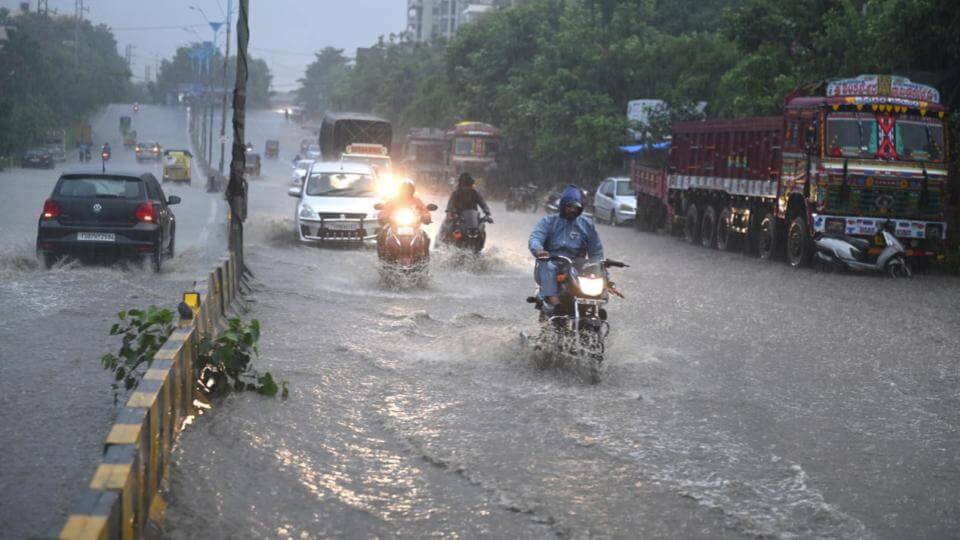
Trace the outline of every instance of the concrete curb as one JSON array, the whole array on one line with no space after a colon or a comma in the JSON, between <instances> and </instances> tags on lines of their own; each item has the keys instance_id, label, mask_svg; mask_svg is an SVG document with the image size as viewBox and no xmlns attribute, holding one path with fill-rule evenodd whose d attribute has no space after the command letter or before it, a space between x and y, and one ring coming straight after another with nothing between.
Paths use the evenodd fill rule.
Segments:
<instances>
[{"instance_id":1,"label":"concrete curb","mask_svg":"<svg viewBox=\"0 0 960 540\"><path fill-rule=\"evenodd\" d=\"M196 414L194 404L196 383L194 369L200 337L205 333L218 334L225 326L228 311L237 298L243 266L233 252L221 259L208 275L197 280L196 292L200 293L201 305L193 320L175 329L155 356L151 367L119 413L105 440L103 458L93 475L87 490L82 494L61 530L51 536L55 538L76 540L97 539L131 539L144 537L151 511L161 513L164 505L158 494L168 478L171 455L175 440L185 426L184 421Z\"/></svg>"}]
</instances>

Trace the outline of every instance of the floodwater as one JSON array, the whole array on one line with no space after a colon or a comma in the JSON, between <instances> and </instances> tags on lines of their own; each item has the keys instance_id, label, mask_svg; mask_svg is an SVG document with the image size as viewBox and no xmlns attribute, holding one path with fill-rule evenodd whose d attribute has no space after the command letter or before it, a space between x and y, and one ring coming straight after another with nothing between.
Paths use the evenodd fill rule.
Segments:
<instances>
[{"instance_id":1,"label":"floodwater","mask_svg":"<svg viewBox=\"0 0 960 540\"><path fill-rule=\"evenodd\" d=\"M523 299L532 292L532 261L524 246L537 214L508 214L497 204L487 251L476 261L435 252L426 288L397 289L381 285L372 250L320 249L294 241L293 200L287 197L289 161L302 134L279 115L260 113L250 117L251 141L281 138L281 161L265 163L266 177L251 184L251 218L247 226L247 261L256 278L252 316L264 324L259 366L291 384L287 401L242 394L230 397L186 431L176 451L164 537L594 537L688 538L803 537L860 538L955 537L960 529L960 291L957 280L932 274L899 281L863 276L825 274L689 246L667 236L601 226L607 255L632 264L613 275L626 300L613 299L608 308L612 327L602 381L592 386L564 367L542 368L520 343L519 332L536 329L535 312Z\"/></svg>"}]
</instances>

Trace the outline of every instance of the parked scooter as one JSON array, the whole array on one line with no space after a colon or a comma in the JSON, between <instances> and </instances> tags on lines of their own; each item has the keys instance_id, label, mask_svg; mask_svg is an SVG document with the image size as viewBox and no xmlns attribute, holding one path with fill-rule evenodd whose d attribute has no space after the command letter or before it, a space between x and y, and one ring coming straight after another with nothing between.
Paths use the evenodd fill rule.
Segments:
<instances>
[{"instance_id":1,"label":"parked scooter","mask_svg":"<svg viewBox=\"0 0 960 540\"><path fill-rule=\"evenodd\" d=\"M869 240L858 238L843 234L820 233L813 239L816 248L815 263L818 267L835 268L843 268L864 272L884 272L892 278L909 277L913 274L906 262L906 249L893 233L894 223L888 219L875 239L882 240L882 249L879 254L874 255L870 254L871 244Z\"/></svg>"}]
</instances>

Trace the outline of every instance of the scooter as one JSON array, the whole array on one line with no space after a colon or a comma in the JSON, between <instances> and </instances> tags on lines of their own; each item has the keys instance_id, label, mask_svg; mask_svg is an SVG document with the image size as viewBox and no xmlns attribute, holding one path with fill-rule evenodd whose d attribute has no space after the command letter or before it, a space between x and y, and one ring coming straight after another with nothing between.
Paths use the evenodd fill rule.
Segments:
<instances>
[{"instance_id":1,"label":"scooter","mask_svg":"<svg viewBox=\"0 0 960 540\"><path fill-rule=\"evenodd\" d=\"M821 267L834 268L843 268L863 272L884 272L892 278L911 277L912 273L906 262L906 249L891 231L893 225L891 221L886 221L876 240L882 239L882 251L875 256L869 253L871 245L869 240L858 238L843 234L819 233L814 240L816 250L814 263Z\"/></svg>"},{"instance_id":2,"label":"scooter","mask_svg":"<svg viewBox=\"0 0 960 540\"><path fill-rule=\"evenodd\" d=\"M399 278L413 279L422 285L428 276L430 238L421 226L425 221L429 222L428 216L418 217L411 208L400 208L387 217L387 221L377 236L377 248L381 277L385 281L395 282ZM428 211L436 211L438 207L433 203L426 206ZM373 207L377 210L383 210L383 204L379 203Z\"/></svg>"}]
</instances>

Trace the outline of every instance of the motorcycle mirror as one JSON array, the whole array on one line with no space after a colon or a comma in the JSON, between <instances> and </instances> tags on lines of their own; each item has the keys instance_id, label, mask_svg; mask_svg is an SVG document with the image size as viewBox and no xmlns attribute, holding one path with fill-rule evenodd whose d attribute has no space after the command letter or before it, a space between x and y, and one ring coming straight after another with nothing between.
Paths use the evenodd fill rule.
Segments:
<instances>
[{"instance_id":1,"label":"motorcycle mirror","mask_svg":"<svg viewBox=\"0 0 960 540\"><path fill-rule=\"evenodd\" d=\"M382 210L383 208L383 204L381 203L377 203L374 205L374 209L377 210Z\"/></svg>"},{"instance_id":2,"label":"motorcycle mirror","mask_svg":"<svg viewBox=\"0 0 960 540\"><path fill-rule=\"evenodd\" d=\"M438 210L438 206L436 204L430 203L432 204L428 204L426 208L427 208L428 211L434 211Z\"/></svg>"}]
</instances>

